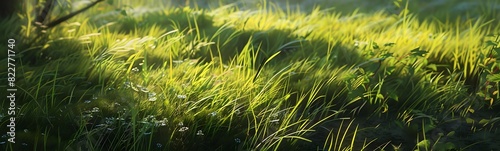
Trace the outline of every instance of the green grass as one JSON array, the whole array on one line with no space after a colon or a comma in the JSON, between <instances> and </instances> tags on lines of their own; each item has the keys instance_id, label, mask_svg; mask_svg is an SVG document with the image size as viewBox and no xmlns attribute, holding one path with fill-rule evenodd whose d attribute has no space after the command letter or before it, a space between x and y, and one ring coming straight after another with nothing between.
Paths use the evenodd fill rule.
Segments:
<instances>
[{"instance_id":1,"label":"green grass","mask_svg":"<svg viewBox=\"0 0 500 151\"><path fill-rule=\"evenodd\" d=\"M316 5L302 1L280 1L238 2L222 0L214 3L192 1L185 7L175 7L174 2L155 4L137 1L124 1L102 2L95 7L53 28L43 31L29 21L34 19L35 4L24 3L18 14L0 21L1 33L17 40L16 72L17 96L16 144L10 144L2 136L0 148L8 150L296 150L444 150L450 149L467 150L473 149L498 150L498 126L499 92L498 54L500 27L497 20L499 8L489 7L499 4L494 1L475 2L462 0L437 1L431 4L415 1L361 1L343 2L317 1ZM73 1L72 9L63 3L53 10L54 19L82 6ZM9 116L5 114L9 104L2 102L2 124L7 124ZM462 4L473 4L478 7L461 8ZM6 74L8 69L1 68L2 74ZM305 4L300 8L293 4Z\"/></svg>"}]
</instances>

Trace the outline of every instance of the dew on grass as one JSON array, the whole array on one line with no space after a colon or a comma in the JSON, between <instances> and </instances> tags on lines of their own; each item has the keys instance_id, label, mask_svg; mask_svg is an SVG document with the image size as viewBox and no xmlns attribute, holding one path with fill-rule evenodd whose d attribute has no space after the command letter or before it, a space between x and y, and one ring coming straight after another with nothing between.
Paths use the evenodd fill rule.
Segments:
<instances>
[{"instance_id":1,"label":"dew on grass","mask_svg":"<svg viewBox=\"0 0 500 151\"><path fill-rule=\"evenodd\" d=\"M26 143L22 143L23 146L28 146L28 144Z\"/></svg>"},{"instance_id":2,"label":"dew on grass","mask_svg":"<svg viewBox=\"0 0 500 151\"><path fill-rule=\"evenodd\" d=\"M160 147L161 149L162 145L161 143L157 143L156 145L159 149Z\"/></svg>"},{"instance_id":3,"label":"dew on grass","mask_svg":"<svg viewBox=\"0 0 500 151\"><path fill-rule=\"evenodd\" d=\"M28 129L24 129L24 132L27 133L28 133Z\"/></svg>"},{"instance_id":4,"label":"dew on grass","mask_svg":"<svg viewBox=\"0 0 500 151\"><path fill-rule=\"evenodd\" d=\"M4 142L3 140L1 143L0 141L0 145L6 144L5 140Z\"/></svg>"},{"instance_id":5,"label":"dew on grass","mask_svg":"<svg viewBox=\"0 0 500 151\"><path fill-rule=\"evenodd\" d=\"M183 126L183 122L181 122L177 125L179 126Z\"/></svg>"},{"instance_id":6,"label":"dew on grass","mask_svg":"<svg viewBox=\"0 0 500 151\"><path fill-rule=\"evenodd\" d=\"M86 100L83 102L87 104L91 103L91 100Z\"/></svg>"},{"instance_id":7,"label":"dew on grass","mask_svg":"<svg viewBox=\"0 0 500 151\"><path fill-rule=\"evenodd\" d=\"M152 133L150 132L144 132L143 135L150 135Z\"/></svg>"},{"instance_id":8,"label":"dew on grass","mask_svg":"<svg viewBox=\"0 0 500 151\"><path fill-rule=\"evenodd\" d=\"M8 136L5 134L0 137L2 138L6 138Z\"/></svg>"},{"instance_id":9,"label":"dew on grass","mask_svg":"<svg viewBox=\"0 0 500 151\"><path fill-rule=\"evenodd\" d=\"M181 127L179 130L179 132L183 132L189 130L189 128L187 127Z\"/></svg>"},{"instance_id":10,"label":"dew on grass","mask_svg":"<svg viewBox=\"0 0 500 151\"><path fill-rule=\"evenodd\" d=\"M235 142L239 144L240 142L241 144L241 140L238 138L233 139L235 140Z\"/></svg>"},{"instance_id":11,"label":"dew on grass","mask_svg":"<svg viewBox=\"0 0 500 151\"><path fill-rule=\"evenodd\" d=\"M107 128L107 131L111 131L110 132L114 130L113 128Z\"/></svg>"},{"instance_id":12,"label":"dew on grass","mask_svg":"<svg viewBox=\"0 0 500 151\"><path fill-rule=\"evenodd\" d=\"M92 99L95 100L99 99L98 98L97 96L93 95Z\"/></svg>"},{"instance_id":13,"label":"dew on grass","mask_svg":"<svg viewBox=\"0 0 500 151\"><path fill-rule=\"evenodd\" d=\"M109 91L111 91L115 89L111 87L110 87L106 89Z\"/></svg>"}]
</instances>

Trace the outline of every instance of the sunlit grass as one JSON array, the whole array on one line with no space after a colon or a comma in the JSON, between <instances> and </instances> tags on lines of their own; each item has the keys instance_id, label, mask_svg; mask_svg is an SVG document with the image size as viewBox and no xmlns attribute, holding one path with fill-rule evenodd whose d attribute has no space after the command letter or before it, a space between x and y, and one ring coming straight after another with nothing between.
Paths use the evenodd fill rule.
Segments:
<instances>
[{"instance_id":1,"label":"sunlit grass","mask_svg":"<svg viewBox=\"0 0 500 151\"><path fill-rule=\"evenodd\" d=\"M416 2L394 1L401 5L395 9L401 12L356 9L346 13L342 10L317 7L307 10L296 9L289 4L262 1L245 5L238 3L208 7L175 7L164 4L154 5L140 1L114 1L114 3L103 3L53 28L42 32L29 22L34 16L29 13L34 7L28 3L20 15L20 27L3 25L1 33L13 33L6 30L19 30L20 52L18 76L19 102L20 112L18 126L20 135L19 141L28 145L4 145L8 149L27 149L31 148L69 150L195 150L199 149L220 150L280 150L301 148L305 149L340 150L399 148L397 142L368 135L381 129L379 125L396 125L402 130L388 133L409 136L413 139L404 149L434 149L443 143L458 150L469 146L444 142L445 135L434 137L449 118L456 120L464 119L474 127L475 120L485 126L493 126L497 115L481 119L470 116L477 112L487 112L498 107L498 100L491 101L484 93L498 96L498 86L493 69L487 77L481 72L486 67L495 68L487 60L491 51L499 47L484 45L488 34L498 34L500 27L490 15L454 19L426 18L426 13L414 10L421 7ZM379 124L346 124L346 116L361 122L365 119L380 118ZM493 83L493 92L479 90L485 81ZM479 11L478 15L495 13L498 9L483 8L470 13ZM325 135L316 133L320 128L329 131ZM327 127L332 123L340 123L340 127ZM2 23L13 24L14 20L2 20ZM495 1L488 1L483 5L494 5Z\"/></svg>"}]
</instances>

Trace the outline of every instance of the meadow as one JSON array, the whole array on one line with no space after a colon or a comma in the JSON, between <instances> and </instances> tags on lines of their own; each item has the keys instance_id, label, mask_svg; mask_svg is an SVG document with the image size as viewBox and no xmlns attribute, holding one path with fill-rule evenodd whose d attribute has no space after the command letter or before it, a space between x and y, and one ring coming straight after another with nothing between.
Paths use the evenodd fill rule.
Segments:
<instances>
[{"instance_id":1,"label":"meadow","mask_svg":"<svg viewBox=\"0 0 500 151\"><path fill-rule=\"evenodd\" d=\"M0 106L1 131L0 150L134 150L329 150L500 150L500 84L500 2L495 0L351 0L275 0L161 1L105 0L65 21L45 29L52 21L86 6L95 0L59 0L41 25L34 22L46 0L19 2L19 6L0 4L4 7L17 7L14 13L3 16L0 23L0 48L6 50L0 54L1 92L3 98L9 95L7 83L11 81L7 64L15 60L16 115L9 115L11 104L8 98ZM15 143L9 143L8 127L11 117L15 117ZM7 48L15 50L15 56L7 56ZM15 39L15 46L9 43L9 39Z\"/></svg>"}]
</instances>

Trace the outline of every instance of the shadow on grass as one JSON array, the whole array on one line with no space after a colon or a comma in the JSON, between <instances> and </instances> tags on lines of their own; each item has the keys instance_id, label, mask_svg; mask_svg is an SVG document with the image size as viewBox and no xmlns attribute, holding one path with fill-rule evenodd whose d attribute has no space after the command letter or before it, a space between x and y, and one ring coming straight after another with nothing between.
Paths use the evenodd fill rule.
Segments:
<instances>
[{"instance_id":1,"label":"shadow on grass","mask_svg":"<svg viewBox=\"0 0 500 151\"><path fill-rule=\"evenodd\" d=\"M249 67L255 71L264 64L261 64L279 51L281 53L272 59L266 69L271 74L278 72L280 66L284 66L306 60L314 60L316 61L327 58L331 61L316 65L318 69L325 65L329 64L328 69L340 68L346 66L353 66L365 60L357 51L350 47L344 46L335 41L329 41L304 35L296 35L293 30L282 30L278 29L260 30L250 30L240 29L223 25L219 26L213 24L214 16L210 16L203 13L195 13L188 11L184 11L180 10L169 13L151 13L142 15L136 18L128 18L118 21L119 26L113 27L112 31L127 33L133 33L136 27L146 29L159 26L167 31L178 30L182 32L185 36L187 43L179 48L178 52L188 52L188 54L182 54L174 57L174 59L182 60L189 59L199 59L199 64L203 64L213 62L222 62L223 64L244 65L236 63L240 54L242 54L245 49L251 51L254 56L256 61ZM233 127L230 131L217 128L213 132L207 133L203 136L187 136L181 132L170 135L173 137L165 137L165 133L168 134L173 131L170 127L159 127L151 138L156 142L148 142L155 144L158 142L170 142L169 147L182 150L200 150L204 149L231 150L239 149L249 147L235 142L236 138L242 139L252 137L256 133L251 130L247 133L247 119L243 117L240 119L233 119ZM147 58L148 63L159 65L171 61L169 57L157 55L150 53ZM209 123L210 119L195 117L196 122L190 123L185 122L184 125L200 125L196 128L191 128L188 130L207 129L202 123ZM302 83L306 85L295 85L286 91L294 92L313 87L313 83ZM204 47L195 49L199 39L213 39L214 44ZM308 72L292 77L296 80L300 80L307 77ZM325 88L320 95L325 94L333 95L331 91ZM113 138L120 137L120 133L116 133L109 137ZM292 97L292 102L296 102L293 96ZM322 72L319 69L313 72ZM221 125L229 125L227 122ZM288 145L281 145L285 148ZM202 37L197 37L198 33ZM333 101L329 97L328 101ZM326 53L331 50L330 54ZM152 69L161 67L157 66Z\"/></svg>"},{"instance_id":2,"label":"shadow on grass","mask_svg":"<svg viewBox=\"0 0 500 151\"><path fill-rule=\"evenodd\" d=\"M17 133L16 144L11 144L12 150L56 149L63 150L67 147L76 149L94 146L103 150L114 149L129 149L130 145L118 145L131 143L132 127L122 126L110 132L97 126L109 117L114 117L122 107L110 107L116 102L122 103L126 106L126 102L120 101L126 92L119 91L105 92L107 97L94 100L95 95L114 85L112 81L113 76L105 75L101 77L95 75L91 72L100 72L93 65L94 59L85 54L87 47L78 40L54 40L47 48L37 46L48 42L48 34L34 43L26 41L18 43L20 51L29 50L19 54L18 71L16 79L19 90L17 94L17 105L20 109L17 115ZM284 52L272 60L269 64L286 64L298 60L325 56L328 42L305 37L294 36L293 31L289 30L270 29L265 31L253 30L239 30L231 27L215 26L212 21L214 17L203 14L194 14L188 11L178 11L168 14L146 14L139 19L131 17L118 21L120 26L114 32L131 33L136 28L149 28L154 25L170 30L178 29L186 35L186 40L194 43L187 43L181 48L192 48L196 43L197 38L205 38L214 39L214 44L207 47L185 51L190 54L182 54L175 59L200 59L200 64L216 61L212 60L216 55L225 65L233 62L245 47L252 47L257 59L252 68L255 70L268 58L280 50ZM194 150L208 149L232 150L243 146L235 142L235 135L239 135L242 140L249 135L242 132L246 127L246 119L242 119L240 124L230 131L219 129L212 133L207 133L198 140L190 140L191 136L186 136L181 133L172 134L174 140L164 136L174 130L160 127L151 134L152 142L142 137L143 144L152 144L169 142L168 149ZM339 50L336 55L350 57L341 57L332 66L338 66L358 63L362 58L354 51L337 45L334 51ZM152 55L147 58L150 63L160 65L171 60L165 57ZM197 37L195 32L189 32L196 25L202 37ZM185 123L194 125L198 124L202 125L207 119L200 118L196 123ZM82 144L82 139L93 139L94 144ZM99 114L87 115L94 109L99 110ZM301 41L287 47L282 47L286 44L295 41ZM119 124L129 124L131 119L125 118L125 122ZM216 32L223 27L224 31L215 36ZM88 100L94 102L87 104L83 104ZM8 102L4 102L2 106L8 106ZM3 124L9 118L3 118ZM124 142L114 142L119 140L127 140ZM0 140L5 143L6 137ZM226 142L234 142L233 146ZM127 99L134 98L130 95ZM1 131L6 131L5 126ZM166 148L157 147L161 150ZM10 148L8 144L5 148Z\"/></svg>"},{"instance_id":3,"label":"shadow on grass","mask_svg":"<svg viewBox=\"0 0 500 151\"><path fill-rule=\"evenodd\" d=\"M68 143L73 143L70 147L88 147L94 145L103 150L123 150L131 147L134 130L130 123L132 119L126 117L122 122L114 123L120 126L116 129L101 128L97 126L108 118L117 116L116 113L123 108L114 106L115 102L127 105L121 98L133 99L133 96L126 96L127 92L118 90L110 92L106 92L107 96L87 105L81 105L84 100L92 100L96 93L104 91L115 84L110 80L116 78L105 72L103 77L89 76L93 59L85 55L85 47L79 41L58 41L46 49L37 49L27 52L21 67L25 69L19 76L19 87L26 90L18 94L18 106L22 106L24 115L19 117L18 129L27 131L19 132L19 149L26 150L43 149L43 140L47 138L48 148L62 148ZM310 60L318 64L314 70L307 70L292 77L290 82L297 82L285 90L292 93L310 89L314 86L314 80L306 80L313 78L320 78L319 82L335 75L333 70L348 66L353 66L372 58L365 58L359 54L352 47L333 41L329 41L304 35L296 35L293 30L270 29L266 30L244 30L233 27L213 25L214 16L188 11L178 10L170 13L150 13L135 17L129 17L118 20L118 26L112 28L112 32L131 34L138 28L148 29L157 26L168 31L177 29L184 34L186 43L178 48L180 53L173 59L200 59L200 64L219 61L213 58L218 57L223 64L231 64L245 48L251 47L256 61L250 68L256 70L270 57L280 51L280 55L272 59L267 70L279 70L281 66L285 66L299 61ZM235 136L241 139L253 136L252 132L246 133L247 119L243 118L232 121L238 124L231 130L218 129L199 137L195 136L188 136L182 132L171 134L173 126L161 127L146 135L139 134L141 139L139 144L159 150L175 149L180 150L203 150L207 149L230 150L238 149L243 146L235 141ZM312 111L326 104L342 104L357 96L349 96L346 91L339 91L339 87L347 87L346 83L333 83L321 88L318 95L325 95L308 109L304 108L302 112ZM437 98L437 95L427 98L418 98L420 93L425 93L429 92L426 87L403 84L418 83L409 77L403 77L405 81L401 84L404 88L400 94L402 100L408 101ZM169 57L158 55L148 55L147 60L150 64L159 65L172 61ZM95 106L101 113L88 118L84 124L74 117L82 117L84 110L93 110ZM210 119L201 117L192 123L185 123L185 125L198 125L190 130L203 129L203 123L209 123ZM214 44L201 47L196 47L201 40L211 39ZM96 144L78 144L83 139L90 139ZM379 107L375 106L368 110L362 110L369 115ZM368 100L359 100L360 104L353 104L351 110L363 104ZM311 73L322 73L323 77L313 77ZM356 95L363 96L361 87L355 91L361 91ZM368 87L375 87L376 83L367 83ZM394 82L401 77L396 77L387 83ZM301 41L289 45L285 44L295 41ZM33 98L35 92L41 95ZM166 142L170 142L167 146L161 147ZM415 92L405 96L405 92ZM82 135L82 127L87 133ZM329 60L322 63L317 63L322 60ZM295 99L299 96L292 96L291 99ZM153 70L161 67L154 66ZM327 54L330 48L332 53ZM268 71L272 74L277 71Z\"/></svg>"}]
</instances>

